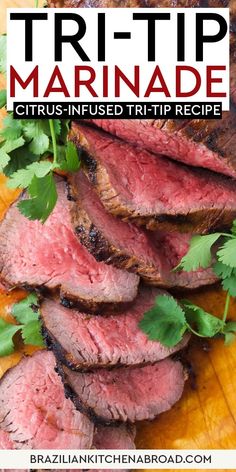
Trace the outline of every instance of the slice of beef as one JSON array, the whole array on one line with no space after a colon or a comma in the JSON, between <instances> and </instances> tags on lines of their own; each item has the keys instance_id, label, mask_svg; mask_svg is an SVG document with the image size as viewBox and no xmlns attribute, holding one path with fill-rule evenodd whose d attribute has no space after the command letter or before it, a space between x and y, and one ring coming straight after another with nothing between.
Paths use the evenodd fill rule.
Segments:
<instances>
[{"instance_id":1,"label":"slice of beef","mask_svg":"<svg viewBox=\"0 0 236 472\"><path fill-rule=\"evenodd\" d=\"M86 172L89 179L96 189L105 208L113 214L145 226L149 229L169 230L174 231L203 233L217 227L230 225L236 216L236 190L234 181L204 170L191 169L162 157L154 155L140 148L133 147L101 131L85 126L74 124L71 137L80 149ZM131 120L127 120L127 128Z\"/></svg>"},{"instance_id":2,"label":"slice of beef","mask_svg":"<svg viewBox=\"0 0 236 472\"><path fill-rule=\"evenodd\" d=\"M72 371L65 367L62 368L62 375L67 393L71 398L79 410L86 414L96 422L107 425L116 422L131 422L153 419L161 413L170 409L172 405L180 399L183 391L185 379L185 373L181 363L168 358L155 364L142 367L121 367L117 369L110 370L102 369L89 373L80 373Z\"/></svg>"},{"instance_id":3,"label":"slice of beef","mask_svg":"<svg viewBox=\"0 0 236 472\"><path fill-rule=\"evenodd\" d=\"M0 382L0 429L4 432L9 443L14 445L14 449L85 449L91 447L93 439L93 425L88 418L76 410L74 405L70 400L65 398L63 386L61 379L55 371L56 364L54 355L46 351L38 351L31 357L24 357L18 365L8 371Z\"/></svg>"},{"instance_id":4,"label":"slice of beef","mask_svg":"<svg viewBox=\"0 0 236 472\"><path fill-rule=\"evenodd\" d=\"M192 235L176 233L148 232L131 223L127 223L107 212L90 183L83 172L71 175L70 182L70 193L73 199L72 210L73 225L80 241L96 259L139 274L147 283L163 287L174 287L190 289L214 283L218 280L211 269L194 271L190 273L182 272L172 272L173 268L178 265L183 256L187 253Z\"/></svg>"},{"instance_id":5,"label":"slice of beef","mask_svg":"<svg viewBox=\"0 0 236 472\"><path fill-rule=\"evenodd\" d=\"M204 167L218 173L220 173L236 178L236 155L235 151L236 141L236 116L235 107L232 105L230 112L224 112L221 120L135 120L131 119L127 120L100 119L88 120L87 121L128 142L146 149L151 152L168 156L173 159L180 161L191 166ZM235 94L234 89L235 77L233 76L232 80L233 94Z\"/></svg>"},{"instance_id":6,"label":"slice of beef","mask_svg":"<svg viewBox=\"0 0 236 472\"><path fill-rule=\"evenodd\" d=\"M70 368L79 370L120 365L137 365L151 362L154 363L185 347L190 337L186 336L181 343L174 348L170 349L155 341L149 341L144 333L140 330L138 325L144 314L147 311L155 304L155 297L164 293L157 289L153 289L143 286L133 306L121 314L108 316L90 316L75 310L65 308L55 301L47 299L42 302L41 309L41 313L48 345L55 353L58 359Z\"/></svg>"},{"instance_id":7,"label":"slice of beef","mask_svg":"<svg viewBox=\"0 0 236 472\"><path fill-rule=\"evenodd\" d=\"M128 449L130 450L135 449L135 445L134 441L136 433L136 428L132 425L127 425L123 424L115 427L98 426L95 430L93 442L93 448L98 449L106 450L107 449L121 449L123 450ZM92 472L92 470L85 469L56 469L58 470L46 469L46 470L54 472ZM121 469L105 469L109 472L121 472ZM102 470L97 469L93 469L96 472L101 472ZM128 472L129 469L122 469L123 472ZM37 470L37 472L44 472L45 470ZM86 465L83 466L86 467Z\"/></svg>"},{"instance_id":8,"label":"slice of beef","mask_svg":"<svg viewBox=\"0 0 236 472\"><path fill-rule=\"evenodd\" d=\"M112 308L116 309L133 300L137 293L138 279L136 275L115 268L102 263L98 263L79 242L74 234L70 214L70 207L71 203L67 198L66 183L62 180L57 182L58 200L56 207L44 225L37 221L31 221L23 216L19 211L16 203L10 208L0 226L0 275L2 280L11 287L16 286L45 287L51 290L59 288L61 296L65 303L69 302L94 312Z\"/></svg>"},{"instance_id":9,"label":"slice of beef","mask_svg":"<svg viewBox=\"0 0 236 472\"><path fill-rule=\"evenodd\" d=\"M123 425L112 427L113 426L108 427L104 426L97 426L96 430L95 430L93 446L97 449L118 449L116 450L123 449L135 449L135 444L134 442L136 433L136 429L133 425L129 425L121 424Z\"/></svg>"}]
</instances>

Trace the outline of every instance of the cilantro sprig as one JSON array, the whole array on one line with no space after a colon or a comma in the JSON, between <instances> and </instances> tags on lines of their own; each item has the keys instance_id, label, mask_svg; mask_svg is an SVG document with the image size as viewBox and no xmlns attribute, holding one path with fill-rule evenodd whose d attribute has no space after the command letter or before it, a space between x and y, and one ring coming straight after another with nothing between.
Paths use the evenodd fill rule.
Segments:
<instances>
[{"instance_id":1,"label":"cilantro sprig","mask_svg":"<svg viewBox=\"0 0 236 472\"><path fill-rule=\"evenodd\" d=\"M195 271L201 268L206 268L211 267L221 281L223 289L226 291L226 297L224 311L221 319L207 312L200 307L187 300L180 300L178 303L171 295L161 295L156 298L154 306L145 314L139 325L141 330L146 334L150 340L156 340L168 347L172 347L179 343L186 332L191 332L197 336L202 337L214 337L218 335L224 336L225 344L229 344L236 339L236 322L227 321L231 297L236 297L236 219L229 233L218 233L201 236L194 236L191 241L189 250L175 270Z\"/></svg>"},{"instance_id":2,"label":"cilantro sprig","mask_svg":"<svg viewBox=\"0 0 236 472\"><path fill-rule=\"evenodd\" d=\"M0 318L0 357L8 355L14 352L15 348L14 339L15 334L19 333L25 345L30 345L43 347L44 343L41 332L41 323L39 317L39 313L38 300L36 295L32 292L28 297L13 305L11 313L18 324L9 323Z\"/></svg>"},{"instance_id":3,"label":"cilantro sprig","mask_svg":"<svg viewBox=\"0 0 236 472\"><path fill-rule=\"evenodd\" d=\"M74 172L78 170L80 166L80 161L76 148L72 142L67 141L67 136L69 129L69 120L14 120L10 112L7 117L3 120L4 127L0 134L0 171L9 177L8 184L9 188L16 188L27 189L29 198L19 202L18 207L23 214L30 219L37 219L44 223L57 203L57 194L54 176L54 171L62 170L68 172ZM49 158L52 154L53 159Z\"/></svg>"},{"instance_id":4,"label":"cilantro sprig","mask_svg":"<svg viewBox=\"0 0 236 472\"><path fill-rule=\"evenodd\" d=\"M29 198L19 202L18 206L22 214L28 218L33 220L37 219L44 223L57 203L57 193L54 176L54 171L73 172L79 171L80 161L75 145L67 139L69 131L70 120L51 119L47 120L25 120L13 119L13 114L9 112L3 121L3 128L0 133L0 172L3 172L9 179L8 184L9 188L14 188L27 189ZM6 70L6 35L0 36L0 72L5 74ZM6 107L6 90L0 90L0 108Z\"/></svg>"}]
</instances>

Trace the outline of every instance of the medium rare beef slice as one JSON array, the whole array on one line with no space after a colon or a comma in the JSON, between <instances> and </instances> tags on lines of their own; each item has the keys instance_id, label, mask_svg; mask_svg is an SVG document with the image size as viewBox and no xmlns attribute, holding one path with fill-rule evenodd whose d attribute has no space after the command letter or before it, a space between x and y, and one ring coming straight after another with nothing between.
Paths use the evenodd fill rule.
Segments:
<instances>
[{"instance_id":1,"label":"medium rare beef slice","mask_svg":"<svg viewBox=\"0 0 236 472\"><path fill-rule=\"evenodd\" d=\"M41 309L41 313L47 340L48 346L53 349L58 359L70 368L79 370L120 365L137 365L156 362L172 354L176 351L186 346L189 336L185 336L182 342L173 348L169 349L158 342L148 340L147 336L140 330L139 325L144 313L150 309L155 303L156 296L164 293L159 290L146 287L142 287L138 296L132 307L118 315L102 316L91 316L72 309L67 309L55 301L47 299L42 302Z\"/></svg>"},{"instance_id":2,"label":"medium rare beef slice","mask_svg":"<svg viewBox=\"0 0 236 472\"><path fill-rule=\"evenodd\" d=\"M70 193L73 199L72 210L72 218L75 231L80 241L96 259L139 274L147 283L162 287L174 287L191 289L217 282L217 278L211 269L199 270L189 273L183 271L174 273L172 269L178 265L183 256L187 253L192 235L188 234L155 232L148 232L132 224L114 216L105 209L89 181L82 172L70 176Z\"/></svg>"},{"instance_id":3,"label":"medium rare beef slice","mask_svg":"<svg viewBox=\"0 0 236 472\"><path fill-rule=\"evenodd\" d=\"M55 371L56 365L54 355L46 351L39 351L32 356L23 358L18 365L8 371L0 381L0 428L2 432L0 437L1 443L7 444L9 448L22 449L86 449L91 447L93 439L93 425L88 418L76 410L74 405L70 400L65 398L63 385L61 379Z\"/></svg>"},{"instance_id":4,"label":"medium rare beef slice","mask_svg":"<svg viewBox=\"0 0 236 472\"><path fill-rule=\"evenodd\" d=\"M110 133L132 144L137 145L147 150L156 154L161 154L182 162L191 166L204 167L218 173L220 173L236 178L236 155L235 151L236 141L236 115L235 108L233 105L230 112L223 113L222 120L131 120L96 119L88 121ZM231 83L235 82L234 76ZM234 85L232 85L234 94Z\"/></svg>"},{"instance_id":5,"label":"medium rare beef slice","mask_svg":"<svg viewBox=\"0 0 236 472\"><path fill-rule=\"evenodd\" d=\"M70 211L71 202L67 198L66 183L60 180L57 184L58 201L54 210L43 226L39 221L30 221L19 212L16 202L9 210L0 226L0 276L3 281L10 286L19 286L44 287L51 290L59 288L61 297L85 309L92 311L115 308L132 301L137 293L138 279L136 275L117 269L102 263L98 263L79 242L74 233L71 222Z\"/></svg>"},{"instance_id":6,"label":"medium rare beef slice","mask_svg":"<svg viewBox=\"0 0 236 472\"><path fill-rule=\"evenodd\" d=\"M236 190L234 181L207 171L191 169L165 158L157 156L139 148L133 147L101 131L85 126L73 124L73 128L71 138L82 151L81 153L87 175L97 192L106 210L115 215L145 226L149 229L169 230L174 231L203 233L220 226L230 226L236 215Z\"/></svg>"},{"instance_id":7,"label":"medium rare beef slice","mask_svg":"<svg viewBox=\"0 0 236 472\"><path fill-rule=\"evenodd\" d=\"M63 366L63 376L66 389L75 403L76 407L99 423L108 424L116 422L132 422L153 419L161 413L170 409L172 405L180 399L183 391L185 379L185 374L182 364L169 359L165 359L155 364L137 368L127 367L121 367L117 369L109 370L104 369L89 373L82 373L74 372Z\"/></svg>"}]
</instances>

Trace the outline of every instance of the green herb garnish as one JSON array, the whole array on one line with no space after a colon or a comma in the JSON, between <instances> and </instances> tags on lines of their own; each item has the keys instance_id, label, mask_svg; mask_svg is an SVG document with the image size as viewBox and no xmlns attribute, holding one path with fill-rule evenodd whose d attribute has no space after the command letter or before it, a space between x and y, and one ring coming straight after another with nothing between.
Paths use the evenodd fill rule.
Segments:
<instances>
[{"instance_id":1,"label":"green herb garnish","mask_svg":"<svg viewBox=\"0 0 236 472\"><path fill-rule=\"evenodd\" d=\"M30 199L19 202L18 206L22 214L28 218L33 220L37 219L44 223L57 203L57 192L53 172L58 170L68 172L77 172L80 166L80 161L77 150L74 144L67 140L69 129L69 120L61 120L57 119L53 120L23 120L13 119L13 114L9 112L3 121L3 128L0 132L0 172L3 172L9 179L8 184L9 188L14 188L27 189ZM6 35L0 36L0 72L6 73ZM0 91L0 109L6 106L6 90Z\"/></svg>"},{"instance_id":2,"label":"green herb garnish","mask_svg":"<svg viewBox=\"0 0 236 472\"><path fill-rule=\"evenodd\" d=\"M139 325L141 330L146 333L150 340L156 340L168 347L173 347L181 340L186 332L191 332L200 337L214 337L221 334L225 339L225 344L229 344L236 339L236 322L227 321L231 297L236 297L236 221L235 219L230 233L218 233L201 236L194 236L191 241L189 250L175 270L195 271L200 268L207 268L212 266L214 272L221 280L222 286L226 293L226 298L224 312L221 319L207 312L198 306L187 300L182 300L178 303L172 296L167 295L163 295L156 297L155 304L144 316ZM219 245L219 249L215 248L216 241ZM212 250L214 246L214 252Z\"/></svg>"},{"instance_id":3,"label":"green herb garnish","mask_svg":"<svg viewBox=\"0 0 236 472\"><path fill-rule=\"evenodd\" d=\"M32 293L28 297L13 305L11 313L17 322L19 324L12 324L0 319L0 357L13 353L15 349L14 342L14 335L19 332L25 345L29 344L35 346L43 347L44 343L41 332L41 323L39 317L38 299L36 295Z\"/></svg>"}]
</instances>

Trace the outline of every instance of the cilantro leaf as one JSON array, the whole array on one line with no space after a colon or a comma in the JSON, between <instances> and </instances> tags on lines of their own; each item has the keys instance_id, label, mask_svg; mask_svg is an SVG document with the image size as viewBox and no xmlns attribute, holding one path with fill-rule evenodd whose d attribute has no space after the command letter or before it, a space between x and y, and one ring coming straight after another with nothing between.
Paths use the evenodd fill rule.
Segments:
<instances>
[{"instance_id":1,"label":"cilantro leaf","mask_svg":"<svg viewBox=\"0 0 236 472\"><path fill-rule=\"evenodd\" d=\"M236 332L236 321L230 321L226 323L223 331L225 332L223 333L230 332Z\"/></svg>"},{"instance_id":2,"label":"cilantro leaf","mask_svg":"<svg viewBox=\"0 0 236 472\"><path fill-rule=\"evenodd\" d=\"M19 138L15 139L4 141L0 149L5 149L3 150L7 153L9 153L18 148L19 148L24 145L25 141L24 141L23 137L17 137Z\"/></svg>"},{"instance_id":3,"label":"cilantro leaf","mask_svg":"<svg viewBox=\"0 0 236 472\"><path fill-rule=\"evenodd\" d=\"M4 169L4 174L8 177L9 177L19 169L21 169L25 167L33 162L38 161L39 157L29 152L28 148L24 145L24 146L14 150L10 153L10 160L8 164Z\"/></svg>"},{"instance_id":4,"label":"cilantro leaf","mask_svg":"<svg viewBox=\"0 0 236 472\"><path fill-rule=\"evenodd\" d=\"M36 162L29 165L26 168L20 169L16 172L12 174L8 182L8 187L11 188L25 188L29 186L34 176L41 178L43 177L51 171L52 167L52 163L49 161L42 161L40 162Z\"/></svg>"},{"instance_id":5,"label":"cilantro leaf","mask_svg":"<svg viewBox=\"0 0 236 472\"><path fill-rule=\"evenodd\" d=\"M4 127L0 132L0 136L5 140L14 140L20 137L22 133L22 125L20 120L14 120L12 114L8 114L3 120L3 123Z\"/></svg>"},{"instance_id":6,"label":"cilantro leaf","mask_svg":"<svg viewBox=\"0 0 236 472\"><path fill-rule=\"evenodd\" d=\"M29 145L29 149L33 154L40 155L44 154L48 149L49 143L49 139L47 135L42 133L43 134L40 134L33 139Z\"/></svg>"},{"instance_id":7,"label":"cilantro leaf","mask_svg":"<svg viewBox=\"0 0 236 472\"><path fill-rule=\"evenodd\" d=\"M24 127L23 130L24 135L27 140L30 140L29 147L30 152L37 155L41 155L45 153L48 149L49 145L49 137L44 131L42 124L40 120L35 120L33 121L27 121L27 122Z\"/></svg>"},{"instance_id":8,"label":"cilantro leaf","mask_svg":"<svg viewBox=\"0 0 236 472\"><path fill-rule=\"evenodd\" d=\"M191 241L190 248L188 252L182 259L180 263L176 268L188 271L186 272L194 271L200 268L206 268L210 266L212 258L211 249L213 245L220 237L222 233L217 233L201 236L194 236Z\"/></svg>"},{"instance_id":9,"label":"cilantro leaf","mask_svg":"<svg viewBox=\"0 0 236 472\"><path fill-rule=\"evenodd\" d=\"M217 261L213 266L213 269L216 275L220 278L224 279L230 277L232 273L233 269L230 267L229 267L221 262Z\"/></svg>"},{"instance_id":10,"label":"cilantro leaf","mask_svg":"<svg viewBox=\"0 0 236 472\"><path fill-rule=\"evenodd\" d=\"M6 74L7 56L7 39L6 35L1 35L0 38L0 73Z\"/></svg>"},{"instance_id":11,"label":"cilantro leaf","mask_svg":"<svg viewBox=\"0 0 236 472\"><path fill-rule=\"evenodd\" d=\"M217 252L217 256L220 262L232 268L236 268L236 238L232 239L230 239L226 241L223 245Z\"/></svg>"},{"instance_id":12,"label":"cilantro leaf","mask_svg":"<svg viewBox=\"0 0 236 472\"><path fill-rule=\"evenodd\" d=\"M62 120L61 123L61 132L60 136L62 143L66 144L65 143L67 142L67 138L70 130L70 120L66 119L68 120Z\"/></svg>"},{"instance_id":13,"label":"cilantro leaf","mask_svg":"<svg viewBox=\"0 0 236 472\"><path fill-rule=\"evenodd\" d=\"M2 172L5 167L6 167L10 160L10 157L6 152L3 147L1 148L0 149L0 172Z\"/></svg>"},{"instance_id":14,"label":"cilantro leaf","mask_svg":"<svg viewBox=\"0 0 236 472\"><path fill-rule=\"evenodd\" d=\"M140 329L146 334L150 340L157 340L167 347L172 347L178 344L181 340L185 331L187 329L185 316L183 310L173 297L165 295L161 295L155 298L155 304L152 309L145 313L139 324Z\"/></svg>"},{"instance_id":15,"label":"cilantro leaf","mask_svg":"<svg viewBox=\"0 0 236 472\"><path fill-rule=\"evenodd\" d=\"M40 320L32 320L32 321L26 324L22 327L22 337L24 341L25 345L26 344L42 347L44 346L44 343L43 338L41 332L41 325L39 321Z\"/></svg>"},{"instance_id":16,"label":"cilantro leaf","mask_svg":"<svg viewBox=\"0 0 236 472\"><path fill-rule=\"evenodd\" d=\"M6 322L2 319L0 319L0 356L6 356L11 354L14 350L13 336L18 332L21 327L22 326L11 324Z\"/></svg>"},{"instance_id":17,"label":"cilantro leaf","mask_svg":"<svg viewBox=\"0 0 236 472\"><path fill-rule=\"evenodd\" d=\"M65 153L65 161L63 161L60 165L60 169L66 171L70 172L74 172L78 171L80 166L80 162L76 146L70 141L66 144Z\"/></svg>"},{"instance_id":18,"label":"cilantro leaf","mask_svg":"<svg viewBox=\"0 0 236 472\"><path fill-rule=\"evenodd\" d=\"M3 142L0 148L0 172L4 171L3 170L9 162L10 161L10 157L9 153L14 150L24 145L24 140L21 136L20 138L11 141L7 141Z\"/></svg>"},{"instance_id":19,"label":"cilantro leaf","mask_svg":"<svg viewBox=\"0 0 236 472\"><path fill-rule=\"evenodd\" d=\"M194 325L197 329L197 333L201 336L206 337L211 337L215 336L218 332L222 330L223 326L222 320L206 312L206 311L187 300L181 300L181 304L184 310L187 321L190 326Z\"/></svg>"},{"instance_id":20,"label":"cilantro leaf","mask_svg":"<svg viewBox=\"0 0 236 472\"><path fill-rule=\"evenodd\" d=\"M232 297L236 297L236 269L233 269L232 275L228 277L224 279L223 279L222 283L223 289L229 292L229 293Z\"/></svg>"},{"instance_id":21,"label":"cilantro leaf","mask_svg":"<svg viewBox=\"0 0 236 472\"><path fill-rule=\"evenodd\" d=\"M0 91L0 109L4 107L5 107L5 106L7 102L7 93L5 89L1 90Z\"/></svg>"},{"instance_id":22,"label":"cilantro leaf","mask_svg":"<svg viewBox=\"0 0 236 472\"><path fill-rule=\"evenodd\" d=\"M50 129L49 122L48 120L37 120L40 124L42 128L42 129L47 136L51 137L51 133ZM60 136L61 132L61 123L59 119L54 119L53 122L55 134L56 136Z\"/></svg>"},{"instance_id":23,"label":"cilantro leaf","mask_svg":"<svg viewBox=\"0 0 236 472\"><path fill-rule=\"evenodd\" d=\"M35 307L37 312L38 303L38 299L37 296L33 293L32 293L24 299L19 302L14 304L11 311L13 316L14 316L17 321L22 324L25 324L38 318L38 316L35 312Z\"/></svg>"},{"instance_id":24,"label":"cilantro leaf","mask_svg":"<svg viewBox=\"0 0 236 472\"><path fill-rule=\"evenodd\" d=\"M225 333L225 345L228 346L232 344L236 339L236 335L230 332L229 333Z\"/></svg>"},{"instance_id":25,"label":"cilantro leaf","mask_svg":"<svg viewBox=\"0 0 236 472\"><path fill-rule=\"evenodd\" d=\"M225 325L223 332L225 336L225 344L228 345L232 344L236 339L236 322L234 321L232 322L227 322Z\"/></svg>"},{"instance_id":26,"label":"cilantro leaf","mask_svg":"<svg viewBox=\"0 0 236 472\"><path fill-rule=\"evenodd\" d=\"M12 314L19 323L21 323L21 333L25 344L29 344L37 346L43 346L44 344L41 332L41 323L39 319L38 303L38 299L35 293L31 293L28 297L17 303L13 305Z\"/></svg>"},{"instance_id":27,"label":"cilantro leaf","mask_svg":"<svg viewBox=\"0 0 236 472\"><path fill-rule=\"evenodd\" d=\"M51 173L41 178L34 176L28 188L28 192L31 198L26 200L23 200L18 203L18 206L22 214L28 218L33 220L37 219L44 223L55 206L57 199L57 194L55 182L52 173Z\"/></svg>"}]
</instances>

